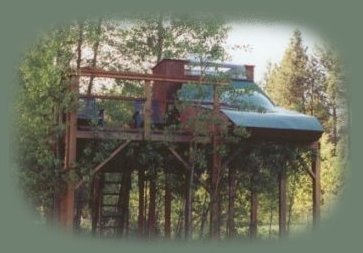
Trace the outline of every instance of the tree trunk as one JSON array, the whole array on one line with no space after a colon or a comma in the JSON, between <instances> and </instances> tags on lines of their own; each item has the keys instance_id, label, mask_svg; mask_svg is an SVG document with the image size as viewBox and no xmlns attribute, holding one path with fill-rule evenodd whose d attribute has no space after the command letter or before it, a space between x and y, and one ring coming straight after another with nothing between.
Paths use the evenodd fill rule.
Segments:
<instances>
[{"instance_id":1,"label":"tree trunk","mask_svg":"<svg viewBox=\"0 0 363 253\"><path fill-rule=\"evenodd\" d=\"M269 218L269 239L273 238L272 237L272 231L273 215L273 208L272 201L270 201L269 212L270 213Z\"/></svg>"},{"instance_id":2,"label":"tree trunk","mask_svg":"<svg viewBox=\"0 0 363 253\"><path fill-rule=\"evenodd\" d=\"M258 196L257 192L253 189L251 192L251 199L250 220L250 238L252 239L256 239L257 237L257 228L258 218L257 214L258 210Z\"/></svg>"},{"instance_id":3,"label":"tree trunk","mask_svg":"<svg viewBox=\"0 0 363 253\"><path fill-rule=\"evenodd\" d=\"M165 225L164 223L165 238L166 238L170 239L171 233L171 203L172 199L170 185L170 175L167 168L164 172L165 174L165 200L164 198L165 204Z\"/></svg>"},{"instance_id":4,"label":"tree trunk","mask_svg":"<svg viewBox=\"0 0 363 253\"><path fill-rule=\"evenodd\" d=\"M235 237L236 233L235 222L234 223L235 210L235 206L236 186L236 169L233 167L229 167L228 182L228 205L227 226L227 235L230 239L231 238Z\"/></svg>"},{"instance_id":5,"label":"tree trunk","mask_svg":"<svg viewBox=\"0 0 363 253\"><path fill-rule=\"evenodd\" d=\"M119 231L118 231L120 235L124 235L126 230L126 226L128 214L129 206L129 197L131 185L131 170L127 168L126 170L126 167L122 175L121 187L119 195L118 209L120 210L120 214L121 214L119 222Z\"/></svg>"},{"instance_id":6,"label":"tree trunk","mask_svg":"<svg viewBox=\"0 0 363 253\"><path fill-rule=\"evenodd\" d=\"M191 227L192 207L192 189L191 191L192 183L192 172L190 171L186 171L186 175L185 194L185 213L184 211L185 217L184 221L185 223L185 227L184 225L185 231L185 238L186 240L190 239L191 235Z\"/></svg>"},{"instance_id":7,"label":"tree trunk","mask_svg":"<svg viewBox=\"0 0 363 253\"><path fill-rule=\"evenodd\" d=\"M313 188L313 194L312 199L313 197L313 223L314 229L315 229L319 226L321 213L320 215L321 195L321 184L320 179L321 175L320 168L320 143L315 141L314 145L314 149L315 153L313 157L312 164L312 170L314 174L315 177L312 178Z\"/></svg>"},{"instance_id":8,"label":"tree trunk","mask_svg":"<svg viewBox=\"0 0 363 253\"><path fill-rule=\"evenodd\" d=\"M221 142L220 130L218 125L215 121L213 124L213 154L211 176L211 196L210 219L210 234L212 239L220 239L220 226L219 222L220 210L220 196L219 183L221 167L222 166L221 161L220 148L222 143ZM213 113L215 118L217 118L219 114L220 108L219 102L218 91L215 84L213 87Z\"/></svg>"},{"instance_id":9,"label":"tree trunk","mask_svg":"<svg viewBox=\"0 0 363 253\"><path fill-rule=\"evenodd\" d=\"M258 212L258 195L256 187L257 182L256 177L257 176L256 173L258 172L254 172L251 179L250 194L251 192L250 201L250 237L251 239L255 239L257 238L257 234Z\"/></svg>"},{"instance_id":10,"label":"tree trunk","mask_svg":"<svg viewBox=\"0 0 363 253\"><path fill-rule=\"evenodd\" d=\"M94 68L96 67L97 63L98 51L101 38L102 28L102 20L100 17L98 24L96 32L97 36L93 46L93 54L94 52L93 58L91 63L91 67ZM92 91L93 85L94 76L91 76L89 82L87 92L88 95L90 95Z\"/></svg>"},{"instance_id":11,"label":"tree trunk","mask_svg":"<svg viewBox=\"0 0 363 253\"><path fill-rule=\"evenodd\" d=\"M148 196L149 190L148 192L149 186L149 184L147 180L145 180L144 195L145 200L144 203L144 235L148 235L149 233L149 227L147 218L148 216L148 204L149 206Z\"/></svg>"},{"instance_id":12,"label":"tree trunk","mask_svg":"<svg viewBox=\"0 0 363 253\"><path fill-rule=\"evenodd\" d=\"M156 234L156 172L154 168L150 180L150 189L149 196L150 194L149 204L148 223L148 228L149 238L153 238Z\"/></svg>"},{"instance_id":13,"label":"tree trunk","mask_svg":"<svg viewBox=\"0 0 363 253\"><path fill-rule=\"evenodd\" d=\"M332 114L333 122L333 146L334 144L333 155L337 154L336 153L336 149L338 140L338 135L337 131L338 133L337 126L337 110L335 104L332 109L333 109L333 116Z\"/></svg>"},{"instance_id":14,"label":"tree trunk","mask_svg":"<svg viewBox=\"0 0 363 253\"><path fill-rule=\"evenodd\" d=\"M185 212L185 239L191 239L192 235L192 208L193 188L194 168L194 150L192 146L190 146L189 149L189 158L190 170L186 170L186 191Z\"/></svg>"},{"instance_id":15,"label":"tree trunk","mask_svg":"<svg viewBox=\"0 0 363 253\"><path fill-rule=\"evenodd\" d=\"M138 189L139 193L138 210L138 236L141 237L144 235L144 218L145 220L144 211L144 204L145 206L144 200L145 182L144 184L145 177L145 173L143 168L139 168L138 173Z\"/></svg>"},{"instance_id":16,"label":"tree trunk","mask_svg":"<svg viewBox=\"0 0 363 253\"><path fill-rule=\"evenodd\" d=\"M157 57L157 63L159 63L160 62L162 58L163 48L165 32L165 30L163 26L163 16L164 15L160 14L157 23L157 43L156 47Z\"/></svg>"},{"instance_id":17,"label":"tree trunk","mask_svg":"<svg viewBox=\"0 0 363 253\"><path fill-rule=\"evenodd\" d=\"M287 231L286 230L286 182L286 172L284 168L283 171L280 172L278 177L279 183L279 235L281 238L286 236Z\"/></svg>"},{"instance_id":18,"label":"tree trunk","mask_svg":"<svg viewBox=\"0 0 363 253\"><path fill-rule=\"evenodd\" d=\"M176 238L181 238L182 232L182 224L184 215L182 214L184 214L183 210L185 209L185 200L183 197L182 202L182 207L179 213L177 225L176 230Z\"/></svg>"},{"instance_id":19,"label":"tree trunk","mask_svg":"<svg viewBox=\"0 0 363 253\"><path fill-rule=\"evenodd\" d=\"M206 198L208 197L206 197L203 205L203 209L201 219L200 231L199 238L202 239L203 237L204 230L205 226L205 224L207 221L208 214L209 210L209 205L207 205Z\"/></svg>"}]
</instances>

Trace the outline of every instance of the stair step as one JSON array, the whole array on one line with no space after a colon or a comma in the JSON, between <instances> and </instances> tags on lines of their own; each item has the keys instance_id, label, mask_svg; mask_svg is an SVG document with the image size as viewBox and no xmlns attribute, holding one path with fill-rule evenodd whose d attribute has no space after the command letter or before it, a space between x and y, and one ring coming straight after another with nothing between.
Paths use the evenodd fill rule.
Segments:
<instances>
[{"instance_id":1,"label":"stair step","mask_svg":"<svg viewBox=\"0 0 363 253\"><path fill-rule=\"evenodd\" d=\"M116 228L120 228L120 226L99 226L99 228L104 229Z\"/></svg>"},{"instance_id":2,"label":"stair step","mask_svg":"<svg viewBox=\"0 0 363 253\"><path fill-rule=\"evenodd\" d=\"M101 194L106 195L116 196L117 195L118 197L119 193L117 192L118 193L114 192L104 192Z\"/></svg>"},{"instance_id":3,"label":"stair step","mask_svg":"<svg viewBox=\"0 0 363 253\"><path fill-rule=\"evenodd\" d=\"M101 217L101 219L106 218L115 218L123 216L120 214L102 214Z\"/></svg>"},{"instance_id":4,"label":"stair step","mask_svg":"<svg viewBox=\"0 0 363 253\"><path fill-rule=\"evenodd\" d=\"M116 204L101 204L102 207L118 207L118 205Z\"/></svg>"},{"instance_id":5,"label":"stair step","mask_svg":"<svg viewBox=\"0 0 363 253\"><path fill-rule=\"evenodd\" d=\"M121 184L121 182L117 181L104 181L104 184Z\"/></svg>"}]
</instances>

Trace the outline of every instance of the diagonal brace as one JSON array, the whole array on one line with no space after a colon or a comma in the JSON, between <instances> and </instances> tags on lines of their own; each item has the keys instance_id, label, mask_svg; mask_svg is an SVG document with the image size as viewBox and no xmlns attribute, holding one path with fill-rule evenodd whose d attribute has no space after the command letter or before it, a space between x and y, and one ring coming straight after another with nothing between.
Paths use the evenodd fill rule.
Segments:
<instances>
[{"instance_id":1,"label":"diagonal brace","mask_svg":"<svg viewBox=\"0 0 363 253\"><path fill-rule=\"evenodd\" d=\"M192 171L192 165L191 165L180 156L174 148L168 146L168 148L173 155L181 162L188 171ZM193 173L193 177L209 192L209 188L203 183L195 173Z\"/></svg>"},{"instance_id":2,"label":"diagonal brace","mask_svg":"<svg viewBox=\"0 0 363 253\"><path fill-rule=\"evenodd\" d=\"M132 141L130 140L127 141L123 143L116 149L112 152L108 158L103 161L98 165L91 171L91 175L93 175L100 171L103 167L119 153ZM77 189L86 181L82 179L80 182L78 182L75 188L76 189Z\"/></svg>"}]
</instances>

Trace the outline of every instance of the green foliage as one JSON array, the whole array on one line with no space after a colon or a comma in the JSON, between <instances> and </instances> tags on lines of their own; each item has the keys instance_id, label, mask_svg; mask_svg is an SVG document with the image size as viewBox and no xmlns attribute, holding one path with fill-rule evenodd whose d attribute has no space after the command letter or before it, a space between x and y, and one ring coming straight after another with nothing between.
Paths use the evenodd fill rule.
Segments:
<instances>
[{"instance_id":1,"label":"green foliage","mask_svg":"<svg viewBox=\"0 0 363 253\"><path fill-rule=\"evenodd\" d=\"M324 127L325 132L321 140L321 160L322 203L325 219L327 214L340 195L343 183L343 173L347 166L347 151L338 154L336 149L347 150L347 135L346 130L347 114L347 103L346 99L347 85L344 80L341 62L337 52L332 46L326 43L317 47L311 54L307 54L307 48L303 46L301 32L295 31L281 62L274 65L270 64L265 79L265 87L272 99L280 105L317 117ZM311 222L311 218L309 214L311 210L311 183L306 173L289 174L289 216L290 224L294 222L307 224ZM292 164L299 167L304 163ZM303 159L308 159L311 154Z\"/></svg>"},{"instance_id":2,"label":"green foliage","mask_svg":"<svg viewBox=\"0 0 363 253\"><path fill-rule=\"evenodd\" d=\"M71 109L73 96L67 89L69 66L72 56L72 44L74 40L74 31L72 27L55 30L55 31L49 34L42 36L34 47L24 55L19 71L20 88L18 94L18 98L16 102L17 118L15 123L17 132L18 142L18 162L20 182L24 188L27 198L37 205L41 205L46 209L51 208L53 194L59 186L59 181L61 177L59 171L62 167L62 157L60 157L59 143L65 127L59 120L63 112L66 112Z\"/></svg>"},{"instance_id":3,"label":"green foliage","mask_svg":"<svg viewBox=\"0 0 363 253\"><path fill-rule=\"evenodd\" d=\"M266 90L276 103L280 106L299 111L305 112L305 104L304 93L307 76L307 69L308 57L306 51L307 49L303 46L301 32L297 30L295 30L288 47L285 52L280 64L274 66L270 66L265 86Z\"/></svg>"}]
</instances>

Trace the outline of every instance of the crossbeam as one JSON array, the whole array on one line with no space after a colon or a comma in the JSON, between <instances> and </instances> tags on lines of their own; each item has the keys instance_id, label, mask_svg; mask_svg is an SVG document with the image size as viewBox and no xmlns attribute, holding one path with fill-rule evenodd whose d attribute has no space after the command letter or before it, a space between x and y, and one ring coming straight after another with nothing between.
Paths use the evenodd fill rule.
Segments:
<instances>
[{"instance_id":1,"label":"crossbeam","mask_svg":"<svg viewBox=\"0 0 363 253\"><path fill-rule=\"evenodd\" d=\"M86 67L79 70L72 75L90 77L97 77L117 79L125 80L146 81L172 82L179 83L189 83L206 84L211 85L209 84L225 85L231 83L227 80L223 81L218 81L210 80L196 76L189 75L185 75L182 77L172 77L163 75L149 74L138 73L132 72L110 71L99 69Z\"/></svg>"},{"instance_id":2,"label":"crossbeam","mask_svg":"<svg viewBox=\"0 0 363 253\"><path fill-rule=\"evenodd\" d=\"M89 99L91 98L109 100L114 100L131 101L145 101L146 99L147 98L139 97L122 96L116 95L107 95L93 94L89 95L85 94L81 94L80 93L79 98L84 99Z\"/></svg>"}]
</instances>

